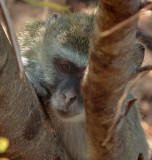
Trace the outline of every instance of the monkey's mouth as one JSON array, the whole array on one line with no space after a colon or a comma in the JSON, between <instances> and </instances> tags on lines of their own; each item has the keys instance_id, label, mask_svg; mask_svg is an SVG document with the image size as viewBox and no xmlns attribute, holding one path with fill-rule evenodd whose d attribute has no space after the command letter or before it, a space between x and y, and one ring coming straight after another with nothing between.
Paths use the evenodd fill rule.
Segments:
<instances>
[{"instance_id":1,"label":"monkey's mouth","mask_svg":"<svg viewBox=\"0 0 152 160\"><path fill-rule=\"evenodd\" d=\"M57 112L60 117L65 119L74 117L75 116L79 114L80 113L75 113L67 111L58 110Z\"/></svg>"}]
</instances>

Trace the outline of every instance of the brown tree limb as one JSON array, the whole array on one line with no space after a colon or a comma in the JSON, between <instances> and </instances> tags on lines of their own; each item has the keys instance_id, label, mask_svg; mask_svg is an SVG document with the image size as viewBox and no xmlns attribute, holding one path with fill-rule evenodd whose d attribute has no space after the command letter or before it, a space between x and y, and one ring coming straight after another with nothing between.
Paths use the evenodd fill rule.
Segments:
<instances>
[{"instance_id":1,"label":"brown tree limb","mask_svg":"<svg viewBox=\"0 0 152 160\"><path fill-rule=\"evenodd\" d=\"M112 125L114 118L116 114L117 104L120 98L123 93L129 78L131 70L131 63L130 58L133 52L131 52L135 39L135 34L137 22L137 19L133 21L129 21L124 25L114 32L110 33L105 36L100 36L105 31L119 23L123 22L127 18L137 13L141 6L139 0L132 0L128 1L114 0L109 1L103 0L99 0L99 9L96 20L96 29L94 34L92 48L91 48L89 65L86 73L82 87L83 93L86 109L87 127L89 140L89 160L119 160L128 160L137 159L139 154L138 152L130 156L126 149L126 138L124 134L125 127L125 121L119 129L116 127L112 137L110 141L103 148L102 144L107 136L109 127ZM119 117L120 113L116 116Z\"/></svg>"},{"instance_id":2,"label":"brown tree limb","mask_svg":"<svg viewBox=\"0 0 152 160\"><path fill-rule=\"evenodd\" d=\"M131 73L130 79L132 79L136 77L140 74L144 72L148 72L152 70L152 66L150 65L145 65L147 66L143 66L135 69L132 74Z\"/></svg>"},{"instance_id":3,"label":"brown tree limb","mask_svg":"<svg viewBox=\"0 0 152 160\"><path fill-rule=\"evenodd\" d=\"M149 3L151 4L147 4L147 5L143 7L142 5L143 8L136 13L130 17L117 24L109 29L102 32L101 33L101 37L104 37L109 35L115 32L125 26L129 23L130 23L138 18L141 13L142 12L146 10L152 9L152 3Z\"/></svg>"},{"instance_id":4,"label":"brown tree limb","mask_svg":"<svg viewBox=\"0 0 152 160\"><path fill-rule=\"evenodd\" d=\"M16 38L11 21L7 8L4 1L2 0L0 0L0 6L2 13L6 26L9 37L12 43L12 45L16 58L18 68L19 72L19 78L22 78L20 79L24 78L24 71L20 56L20 52L19 45Z\"/></svg>"},{"instance_id":5,"label":"brown tree limb","mask_svg":"<svg viewBox=\"0 0 152 160\"><path fill-rule=\"evenodd\" d=\"M28 82L26 78L21 81L18 78L18 71L16 63L16 59L8 40L1 26L0 27L0 136L8 138L10 142L10 145L6 153L0 155L8 158L12 160L18 160L16 159L23 160L53 160L57 157L59 157L63 160L67 160L68 156L58 139L50 121L48 121L46 117L41 104L40 104L34 91L30 84Z\"/></svg>"}]
</instances>

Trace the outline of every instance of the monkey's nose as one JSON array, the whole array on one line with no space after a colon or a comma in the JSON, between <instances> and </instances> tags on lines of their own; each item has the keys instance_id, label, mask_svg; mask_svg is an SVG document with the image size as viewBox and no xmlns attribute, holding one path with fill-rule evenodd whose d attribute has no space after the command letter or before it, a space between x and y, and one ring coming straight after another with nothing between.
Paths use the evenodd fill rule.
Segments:
<instances>
[{"instance_id":1,"label":"monkey's nose","mask_svg":"<svg viewBox=\"0 0 152 160\"><path fill-rule=\"evenodd\" d=\"M64 94L64 96L66 103L73 103L74 102L76 98L76 94L72 91L66 91Z\"/></svg>"}]
</instances>

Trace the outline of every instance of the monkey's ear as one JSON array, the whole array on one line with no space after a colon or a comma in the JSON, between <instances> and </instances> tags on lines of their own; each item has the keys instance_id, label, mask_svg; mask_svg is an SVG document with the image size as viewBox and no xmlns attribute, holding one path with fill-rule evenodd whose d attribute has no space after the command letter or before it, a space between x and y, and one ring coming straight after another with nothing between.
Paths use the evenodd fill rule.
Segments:
<instances>
[{"instance_id":1,"label":"monkey's ear","mask_svg":"<svg viewBox=\"0 0 152 160\"><path fill-rule=\"evenodd\" d=\"M144 57L144 53L145 49L144 45L140 44L142 43L136 42L134 46L133 51L132 61L135 66L140 67L143 61Z\"/></svg>"},{"instance_id":2,"label":"monkey's ear","mask_svg":"<svg viewBox=\"0 0 152 160\"><path fill-rule=\"evenodd\" d=\"M62 15L58 13L53 13L51 17L51 18L48 19L48 21L47 26L51 26L57 22L62 19Z\"/></svg>"}]
</instances>

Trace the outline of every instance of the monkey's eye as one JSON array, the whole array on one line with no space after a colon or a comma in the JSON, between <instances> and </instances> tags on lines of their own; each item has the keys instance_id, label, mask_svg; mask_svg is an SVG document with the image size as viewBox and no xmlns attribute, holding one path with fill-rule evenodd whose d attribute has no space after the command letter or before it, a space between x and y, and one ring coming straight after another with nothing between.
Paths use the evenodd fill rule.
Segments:
<instances>
[{"instance_id":1,"label":"monkey's eye","mask_svg":"<svg viewBox=\"0 0 152 160\"><path fill-rule=\"evenodd\" d=\"M61 64L62 70L65 72L72 72L72 66L68 64Z\"/></svg>"},{"instance_id":2,"label":"monkey's eye","mask_svg":"<svg viewBox=\"0 0 152 160\"><path fill-rule=\"evenodd\" d=\"M68 73L73 73L77 71L77 67L71 62L67 60L61 59L60 59L56 61L57 65L59 68L61 72Z\"/></svg>"}]
</instances>

